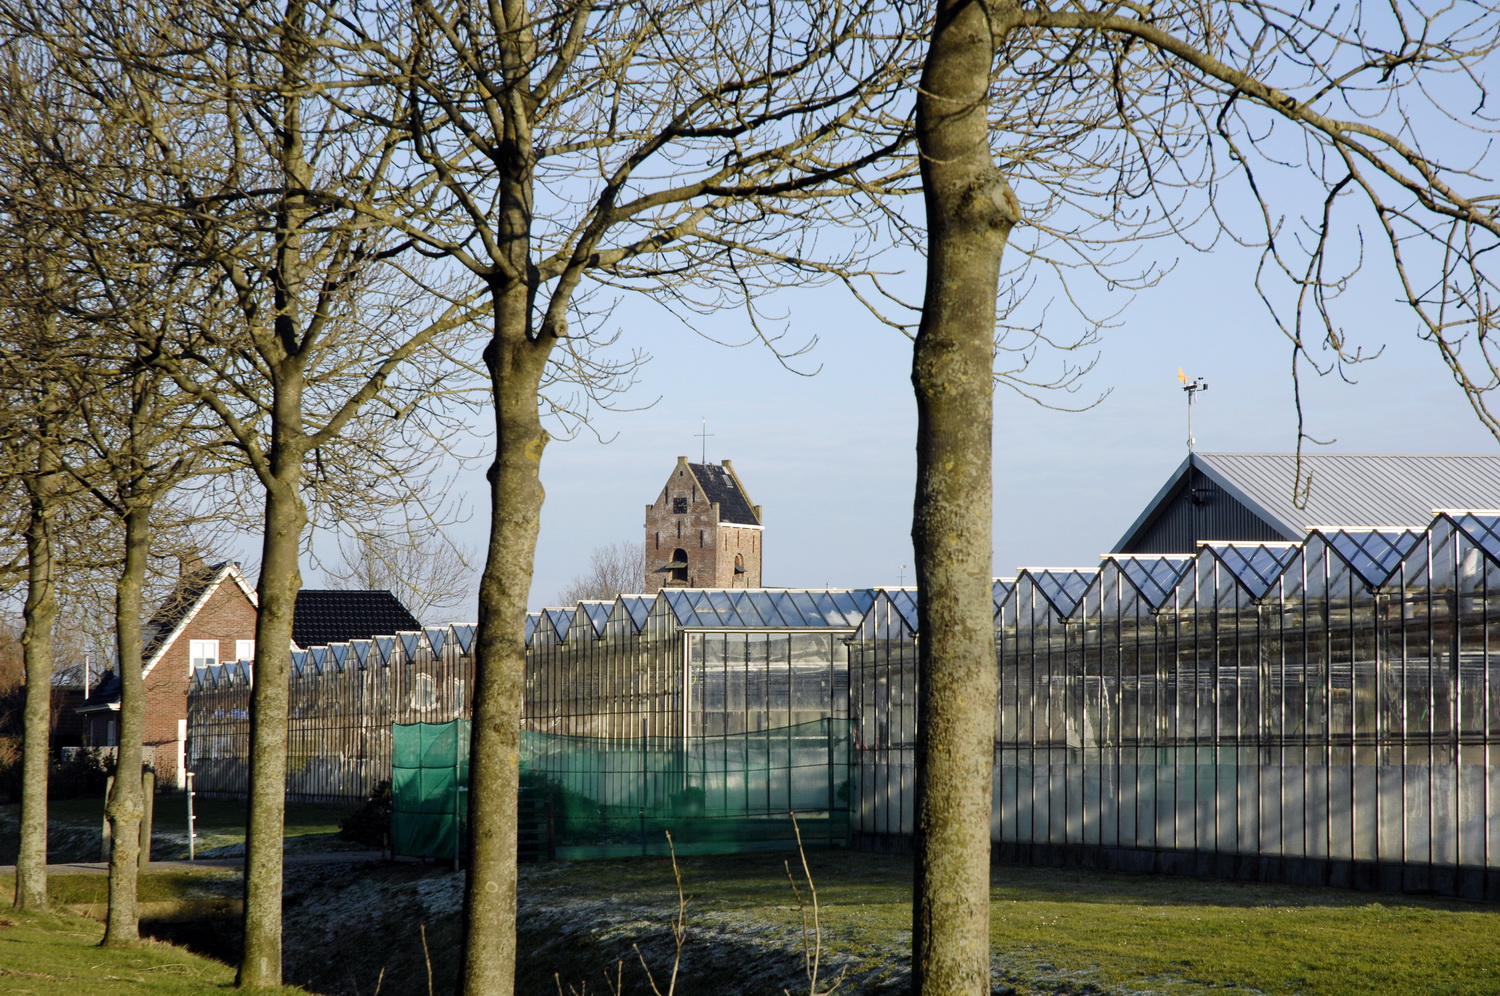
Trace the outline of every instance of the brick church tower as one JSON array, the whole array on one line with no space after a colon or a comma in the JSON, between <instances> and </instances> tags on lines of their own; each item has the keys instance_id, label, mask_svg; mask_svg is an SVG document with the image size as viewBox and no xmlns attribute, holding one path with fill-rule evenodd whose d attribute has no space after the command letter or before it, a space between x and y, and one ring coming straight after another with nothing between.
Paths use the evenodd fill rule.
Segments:
<instances>
[{"instance_id":1,"label":"brick church tower","mask_svg":"<svg viewBox=\"0 0 1500 996\"><path fill-rule=\"evenodd\" d=\"M645 592L650 595L665 587L728 588L757 588L762 586L762 509L751 503L729 460L719 464L690 462L680 455L673 471L654 504L646 506L645 565Z\"/></svg>"}]
</instances>

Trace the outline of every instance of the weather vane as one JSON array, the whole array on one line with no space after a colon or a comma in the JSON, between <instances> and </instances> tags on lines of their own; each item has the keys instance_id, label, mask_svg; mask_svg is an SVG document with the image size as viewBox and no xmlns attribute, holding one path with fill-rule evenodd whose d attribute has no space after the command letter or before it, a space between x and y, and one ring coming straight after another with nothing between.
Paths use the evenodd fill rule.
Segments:
<instances>
[{"instance_id":1,"label":"weather vane","mask_svg":"<svg viewBox=\"0 0 1500 996\"><path fill-rule=\"evenodd\" d=\"M1187 443L1190 453L1194 452L1195 441L1193 431L1193 410L1195 398L1198 392L1208 390L1208 384L1203 379L1195 377L1190 379L1179 366L1178 378L1188 396L1188 436Z\"/></svg>"},{"instance_id":2,"label":"weather vane","mask_svg":"<svg viewBox=\"0 0 1500 996\"><path fill-rule=\"evenodd\" d=\"M706 439L714 435L706 432L706 417L702 417L702 431L697 435L701 438L702 444L702 454L700 462L706 465Z\"/></svg>"}]
</instances>

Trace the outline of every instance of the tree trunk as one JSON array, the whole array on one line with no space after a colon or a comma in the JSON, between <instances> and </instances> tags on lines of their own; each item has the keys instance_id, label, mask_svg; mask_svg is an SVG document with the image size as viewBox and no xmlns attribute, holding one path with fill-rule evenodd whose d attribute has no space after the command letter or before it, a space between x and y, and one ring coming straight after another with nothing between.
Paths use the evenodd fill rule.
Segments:
<instances>
[{"instance_id":1,"label":"tree trunk","mask_svg":"<svg viewBox=\"0 0 1500 996\"><path fill-rule=\"evenodd\" d=\"M975 0L940 0L918 99L917 135L929 232L924 309L915 345L912 377L918 408L918 464L913 533L920 598L916 861L913 920L913 991L924 996L979 996L990 992L989 857L997 684L992 601L992 436L995 304L1001 255L1020 211L989 151L986 99L995 45L1014 7Z\"/></svg>"},{"instance_id":2,"label":"tree trunk","mask_svg":"<svg viewBox=\"0 0 1500 996\"><path fill-rule=\"evenodd\" d=\"M58 611L54 584L53 531L59 464L57 453L44 441L37 457L36 474L26 481L30 504L27 532L28 584L24 612L23 646L25 677L25 697L23 725L22 790L20 839L17 861L14 906L24 911L42 911L48 907L47 858L48 838L47 793L50 756L51 700L53 669L53 629Z\"/></svg>"},{"instance_id":3,"label":"tree trunk","mask_svg":"<svg viewBox=\"0 0 1500 996\"><path fill-rule=\"evenodd\" d=\"M149 509L131 507L124 516L124 561L116 592L116 637L121 683L118 748L116 773L106 807L112 842L108 877L109 897L106 929L103 946L125 946L139 942L137 891L141 844L140 829L144 808L141 777L145 703L142 667L142 594L146 579L149 538Z\"/></svg>"},{"instance_id":4,"label":"tree trunk","mask_svg":"<svg viewBox=\"0 0 1500 996\"><path fill-rule=\"evenodd\" d=\"M261 574L258 589L259 604L251 711L251 762L245 874L244 946L236 984L246 988L272 988L281 985L283 848L289 705L290 652L295 601L301 582L299 563L300 541L308 521L307 509L299 493L302 454L288 455L286 446L274 442L270 460L277 481L267 488Z\"/></svg>"},{"instance_id":5,"label":"tree trunk","mask_svg":"<svg viewBox=\"0 0 1500 996\"><path fill-rule=\"evenodd\" d=\"M517 796L519 783L519 748L525 654L525 621L543 498L538 466L549 437L541 425L537 403L548 348L527 336L528 303L524 285L496 294L496 332L486 353L495 405L497 454L490 471L492 520L487 558L480 584L470 775L471 781L462 992L467 996L512 996L516 955Z\"/></svg>"}]
</instances>

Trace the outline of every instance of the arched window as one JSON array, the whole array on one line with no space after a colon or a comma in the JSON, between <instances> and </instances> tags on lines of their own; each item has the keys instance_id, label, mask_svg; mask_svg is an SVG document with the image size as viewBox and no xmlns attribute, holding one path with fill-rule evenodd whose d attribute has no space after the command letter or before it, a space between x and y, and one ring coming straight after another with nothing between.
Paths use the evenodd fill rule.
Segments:
<instances>
[{"instance_id":1,"label":"arched window","mask_svg":"<svg viewBox=\"0 0 1500 996\"><path fill-rule=\"evenodd\" d=\"M685 584L688 580L687 555L685 549L678 548L673 551L672 560L673 565L671 576L672 581Z\"/></svg>"}]
</instances>

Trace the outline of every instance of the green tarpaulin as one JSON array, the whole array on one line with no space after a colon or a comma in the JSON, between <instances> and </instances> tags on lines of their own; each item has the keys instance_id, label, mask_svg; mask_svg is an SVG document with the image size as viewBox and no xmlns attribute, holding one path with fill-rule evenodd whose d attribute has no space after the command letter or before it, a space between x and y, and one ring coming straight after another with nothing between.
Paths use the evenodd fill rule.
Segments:
<instances>
[{"instance_id":1,"label":"green tarpaulin","mask_svg":"<svg viewBox=\"0 0 1500 996\"><path fill-rule=\"evenodd\" d=\"M454 859L459 856L467 806L470 722L462 719L443 724L394 725L393 730L391 839L394 853L398 855Z\"/></svg>"}]
</instances>

